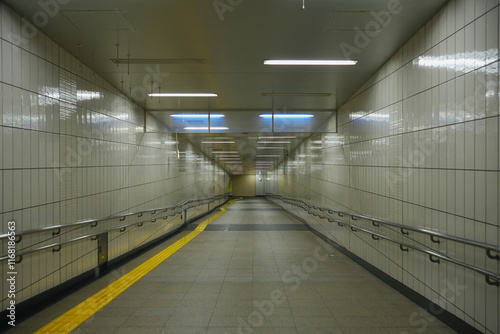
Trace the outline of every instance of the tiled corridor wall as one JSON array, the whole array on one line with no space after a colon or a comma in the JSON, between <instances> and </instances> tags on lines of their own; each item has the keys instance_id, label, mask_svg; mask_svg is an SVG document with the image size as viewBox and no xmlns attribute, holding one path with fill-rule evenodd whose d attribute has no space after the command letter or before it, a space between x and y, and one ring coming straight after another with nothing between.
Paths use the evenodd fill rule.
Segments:
<instances>
[{"instance_id":1,"label":"tiled corridor wall","mask_svg":"<svg viewBox=\"0 0 500 334\"><path fill-rule=\"evenodd\" d=\"M282 165L269 176L265 191L308 200L321 206L364 214L411 226L422 227L465 238L496 245L500 243L499 212L499 72L499 1L460 0L450 2L423 27L338 110L338 131L310 139L291 155L286 167ZM396 244L372 240L369 235L360 234L297 211L317 229L362 258L483 332L500 333L499 288L486 284L484 277L462 267L444 262L432 264L425 255L417 252L401 252ZM493 272L500 272L499 261L487 259L484 250L442 240L439 247L442 252ZM408 320L418 325L419 315Z\"/></svg>"},{"instance_id":2,"label":"tiled corridor wall","mask_svg":"<svg viewBox=\"0 0 500 334\"><path fill-rule=\"evenodd\" d=\"M93 218L100 218L116 214L168 206L189 199L222 194L227 191L227 175L187 142L179 142L180 159L177 158L175 136L143 132L144 112L117 90L39 31L29 38L17 38L24 33L22 19L4 4L0 4L0 60L0 160L0 211L1 225L0 234L7 233L7 221L15 220L17 232ZM44 251L25 257L16 268L18 273L16 303L25 300L91 269L96 266L95 242L88 239L64 247L60 252ZM160 225L151 225L137 233L128 233L112 242L110 251L116 257L136 245L149 241L168 231ZM6 265L3 261L1 266L2 288L2 310L7 304ZM16 251L21 251L30 243L41 242L44 237L26 237L18 246ZM159 126L154 118L147 118L148 131L159 130ZM6 243L2 243L2 257L7 251Z\"/></svg>"}]
</instances>

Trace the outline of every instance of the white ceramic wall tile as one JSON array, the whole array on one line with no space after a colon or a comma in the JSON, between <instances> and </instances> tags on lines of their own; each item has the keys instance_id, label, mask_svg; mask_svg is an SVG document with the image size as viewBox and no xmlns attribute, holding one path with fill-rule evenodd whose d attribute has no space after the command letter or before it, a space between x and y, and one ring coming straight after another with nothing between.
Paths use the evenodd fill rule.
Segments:
<instances>
[{"instance_id":1,"label":"white ceramic wall tile","mask_svg":"<svg viewBox=\"0 0 500 334\"><path fill-rule=\"evenodd\" d=\"M391 117L384 122L383 114L394 100L391 94L396 78L387 74L398 70L391 59L358 90L338 112L338 134L350 139L339 149L323 145L319 156L312 161L301 159L304 148L313 146L311 141L305 143L290 155L289 167L295 164L305 170L314 170L313 177L294 169L288 169L286 195L307 199L301 189L308 179L314 194L309 200L333 208L379 216L390 210L389 219L405 224L427 227L462 237L498 244L500 233L498 227L499 167L498 45L498 1L475 1L461 0L448 2L443 10L401 48L402 61L400 73L402 119L400 123L394 123ZM409 274L401 276L403 282L430 299L445 297L439 294L446 280L468 286L467 295L459 292L454 300L447 300L443 305L449 311L482 331L497 332L499 323L495 312L487 311L486 304L498 307L498 294L487 294L483 276L477 277L469 270L450 264L436 266L420 256L404 256L401 268ZM369 247L359 239L354 242L348 233L339 238L336 234L329 236L369 262L392 275L392 271L389 258L368 252ZM462 245L447 242L446 247L451 254L478 265L486 265L484 251L467 249ZM426 69L415 60L422 52L426 56L446 60L446 66ZM276 169L265 191L283 193L282 170ZM331 164L341 160L347 172L341 177L350 181L343 186L337 180L341 172ZM328 223L316 222L306 214L305 218L314 226L322 224L325 232L330 230ZM388 166L397 166L400 160L404 173L392 171ZM335 196L342 192L345 202ZM390 182L402 175L401 182ZM405 133L401 138L393 135L399 132ZM383 183L384 175L388 176L388 184ZM324 142L327 135L318 140Z\"/></svg>"},{"instance_id":2,"label":"white ceramic wall tile","mask_svg":"<svg viewBox=\"0 0 500 334\"><path fill-rule=\"evenodd\" d=\"M13 167L13 129L11 128L4 127L2 133L2 163L3 161L2 167L5 169L12 169Z\"/></svg>"},{"instance_id":3,"label":"white ceramic wall tile","mask_svg":"<svg viewBox=\"0 0 500 334\"><path fill-rule=\"evenodd\" d=\"M80 219L94 218L173 204L185 199L211 194L212 182L218 183L218 194L227 190L227 179L224 172L212 166L216 172L207 172L207 160L194 148L182 142L183 150L193 158L180 165L173 150L165 150L159 142L172 142L173 138L166 134L150 134L142 136L143 111L101 78L85 67L41 32L37 32L24 41L13 39L14 35L21 32L22 19L2 3L0 7L0 34L2 38L0 45L0 98L2 105L0 109L0 186L2 190L0 208L2 218L13 217L23 222L23 229L32 229L50 225L70 223ZM24 280L19 288L18 302L29 298L94 267L96 258L95 251L83 256L84 244L70 246L69 252L55 254L40 253L22 262ZM149 240L171 230L157 226L136 235L127 233L131 243L121 243L119 256L145 238ZM78 100L78 90L98 92L101 98L90 101ZM151 130L156 131L159 125L151 119L148 123ZM166 195L163 190L171 188Z\"/></svg>"}]
</instances>

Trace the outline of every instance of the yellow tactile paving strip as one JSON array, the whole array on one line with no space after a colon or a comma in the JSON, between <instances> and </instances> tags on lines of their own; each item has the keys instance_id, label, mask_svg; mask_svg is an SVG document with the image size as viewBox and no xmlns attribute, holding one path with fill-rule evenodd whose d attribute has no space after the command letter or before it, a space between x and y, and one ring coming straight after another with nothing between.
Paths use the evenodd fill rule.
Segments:
<instances>
[{"instance_id":1,"label":"yellow tactile paving strip","mask_svg":"<svg viewBox=\"0 0 500 334\"><path fill-rule=\"evenodd\" d=\"M81 303L46 325L34 333L68 333L77 327L137 281L177 251L203 231L207 225L219 217L226 212L226 208L235 203L233 199L230 203L222 207L220 212L211 217L199 225L195 230L176 242L137 267Z\"/></svg>"}]
</instances>

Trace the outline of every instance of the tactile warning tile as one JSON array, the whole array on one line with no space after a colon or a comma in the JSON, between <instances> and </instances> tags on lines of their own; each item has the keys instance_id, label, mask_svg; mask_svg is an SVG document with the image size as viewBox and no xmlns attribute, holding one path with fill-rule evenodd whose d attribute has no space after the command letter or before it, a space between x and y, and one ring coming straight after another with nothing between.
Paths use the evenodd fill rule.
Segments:
<instances>
[{"instance_id":1,"label":"tactile warning tile","mask_svg":"<svg viewBox=\"0 0 500 334\"><path fill-rule=\"evenodd\" d=\"M181 248L200 233L204 231L208 224L209 224L226 212L226 208L232 205L237 200L232 200L230 203L222 207L220 212L216 214L197 226L195 230L162 251L106 287L54 320L34 333L68 333L77 327L137 281Z\"/></svg>"}]
</instances>

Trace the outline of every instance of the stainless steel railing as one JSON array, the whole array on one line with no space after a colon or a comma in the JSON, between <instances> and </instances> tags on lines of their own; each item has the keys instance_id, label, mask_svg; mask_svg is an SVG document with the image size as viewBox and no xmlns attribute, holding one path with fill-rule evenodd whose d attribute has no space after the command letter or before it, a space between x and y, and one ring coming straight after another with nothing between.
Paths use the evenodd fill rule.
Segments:
<instances>
[{"instance_id":1,"label":"stainless steel railing","mask_svg":"<svg viewBox=\"0 0 500 334\"><path fill-rule=\"evenodd\" d=\"M222 199L228 200L229 194L224 194L211 197L187 200L178 203L172 206L161 208L147 210L95 219L88 220L65 224L56 225L35 229L17 232L15 234L15 239L16 245L23 240L23 236L45 232L52 231L52 237L59 236L64 229L75 227L83 227L88 226L95 227L100 223L113 220L117 220L123 222L128 218L135 217L139 218L148 214L153 215L157 214L158 216L143 219L130 223L121 223L116 226L94 233L88 233L70 239L41 246L23 251L16 252L15 257L15 262L20 263L26 255L52 248L53 252L59 252L62 246L76 241L90 238L95 240L100 234L118 230L124 232L128 227L135 226L143 226L144 223L155 223L156 221L180 214L191 208L210 203ZM7 233L0 235L0 241L9 237ZM7 255L0 257L0 262L11 258Z\"/></svg>"},{"instance_id":2,"label":"stainless steel railing","mask_svg":"<svg viewBox=\"0 0 500 334\"><path fill-rule=\"evenodd\" d=\"M428 255L431 262L438 263L442 260L470 269L485 276L486 282L490 285L500 286L500 274L469 264L446 255L442 254L434 249L417 246L407 242L389 237L377 231L372 230L354 223L347 222L336 217L349 217L353 221L362 220L371 222L373 226L378 228L382 226L397 228L404 237L409 238L410 231L429 236L432 243L440 243L440 239L444 239L484 249L488 258L492 260L500 260L500 246L493 245L442 233L423 228L408 226L360 214L335 210L318 206L304 200L267 193L266 197L280 200L283 202L296 206L321 219L326 219L332 223L336 223L340 226L347 227L353 232L360 231L371 235L373 240L378 240L383 239L398 244L401 250L405 252L412 249Z\"/></svg>"}]
</instances>

